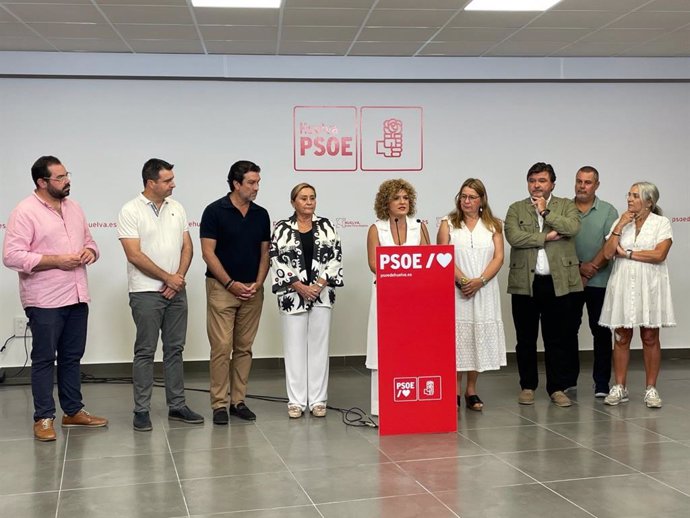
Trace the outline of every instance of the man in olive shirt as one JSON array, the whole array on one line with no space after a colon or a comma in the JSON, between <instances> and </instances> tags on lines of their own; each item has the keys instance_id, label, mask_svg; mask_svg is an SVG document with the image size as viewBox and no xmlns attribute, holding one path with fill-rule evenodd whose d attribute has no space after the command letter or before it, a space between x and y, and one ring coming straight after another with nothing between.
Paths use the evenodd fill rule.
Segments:
<instances>
[{"instance_id":1,"label":"man in olive shirt","mask_svg":"<svg viewBox=\"0 0 690 518\"><path fill-rule=\"evenodd\" d=\"M517 338L516 351L521 389L518 402L524 405L534 404L534 392L538 384L537 355L537 340L540 322L545 351L546 389L553 403L562 408L572 404L565 392L569 381L568 363L573 356L571 349L577 345L573 337L571 293L582 290L574 239L580 227L580 222L577 209L571 199L554 197L551 193L555 187L556 176L552 165L540 162L533 165L527 173L528 198L513 203L508 210L505 223L505 235L511 247L509 268L508 291L511 295L512 312Z\"/></svg>"},{"instance_id":2,"label":"man in olive shirt","mask_svg":"<svg viewBox=\"0 0 690 518\"><path fill-rule=\"evenodd\" d=\"M585 291L573 293L573 309L575 344L582 320L583 307L586 303L589 325L593 338L594 363L593 373L595 397L602 398L608 394L611 371L612 335L609 329L598 324L603 304L606 287L611 270L611 266L604 257L602 249L608 234L613 224L618 217L618 212L612 205L598 198L595 194L600 185L598 172L594 167L584 166L578 170L576 176L574 201L580 216L581 228L575 239L575 243L580 266L580 273ZM575 356L569 364L572 369L569 386L576 386L579 372L579 362L576 349Z\"/></svg>"}]
</instances>

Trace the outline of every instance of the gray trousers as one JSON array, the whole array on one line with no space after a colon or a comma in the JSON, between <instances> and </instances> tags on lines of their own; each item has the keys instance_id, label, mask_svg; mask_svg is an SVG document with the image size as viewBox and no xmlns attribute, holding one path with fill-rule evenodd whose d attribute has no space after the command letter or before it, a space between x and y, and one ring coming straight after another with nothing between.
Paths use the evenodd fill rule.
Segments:
<instances>
[{"instance_id":1,"label":"gray trousers","mask_svg":"<svg viewBox=\"0 0 690 518\"><path fill-rule=\"evenodd\" d=\"M165 374L166 401L169 408L176 409L185 406L183 362L182 355L186 338L188 308L186 292L183 288L173 299L168 300L157 292L139 292L129 293L129 301L136 330L136 338L134 346L133 373L134 412L149 411L154 378L154 357L160 335L163 345L163 362Z\"/></svg>"}]
</instances>

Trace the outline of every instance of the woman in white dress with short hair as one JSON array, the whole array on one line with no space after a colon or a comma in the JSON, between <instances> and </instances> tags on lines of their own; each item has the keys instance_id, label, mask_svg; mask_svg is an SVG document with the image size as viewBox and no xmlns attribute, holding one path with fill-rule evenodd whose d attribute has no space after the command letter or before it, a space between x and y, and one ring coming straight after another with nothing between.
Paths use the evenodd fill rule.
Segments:
<instances>
[{"instance_id":1,"label":"woman in white dress with short hair","mask_svg":"<svg viewBox=\"0 0 690 518\"><path fill-rule=\"evenodd\" d=\"M661 327L671 327L676 325L671 296L671 290L666 259L673 240L671 225L658 206L659 192L656 186L649 182L638 182L632 185L627 195L627 209L613 225L604 247L604 254L607 260L615 259L613 268L607 287L599 324L614 330L614 344L613 357L615 384L603 402L609 406L629 401L628 391L626 383L631 343L634 328L640 328L646 377L645 403L648 408L661 408L662 400L656 388L661 356L659 332Z\"/></svg>"},{"instance_id":2,"label":"woman in white dress with short hair","mask_svg":"<svg viewBox=\"0 0 690 518\"><path fill-rule=\"evenodd\" d=\"M467 381L464 396L467 408L476 411L482 411L483 402L477 394L476 386L479 373L488 370L496 370L506 365L505 338L501 312L499 287L496 276L504 262L504 245L501 221L493 216L484 184L479 179L469 178L464 182L455 198L455 210L442 220L437 236L437 244L454 244L455 252L456 318L456 368L458 372L458 407L462 402L461 393L462 372L467 372Z\"/></svg>"},{"instance_id":3,"label":"woman in white dress with short hair","mask_svg":"<svg viewBox=\"0 0 690 518\"><path fill-rule=\"evenodd\" d=\"M429 244L429 235L424 223L412 218L416 213L416 191L410 183L402 179L391 179L383 182L380 186L375 199L374 209L378 220L369 229L367 239L368 264L372 273L376 274L376 246L414 245ZM378 382L378 349L376 285L374 276L372 288L367 333L367 350L366 367L371 370L371 415L379 415Z\"/></svg>"}]
</instances>

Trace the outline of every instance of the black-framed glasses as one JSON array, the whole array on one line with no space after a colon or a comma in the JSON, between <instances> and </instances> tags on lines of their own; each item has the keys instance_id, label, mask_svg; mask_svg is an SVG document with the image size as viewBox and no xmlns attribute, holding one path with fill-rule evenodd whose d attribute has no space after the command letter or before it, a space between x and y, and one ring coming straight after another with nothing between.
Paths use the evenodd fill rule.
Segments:
<instances>
[{"instance_id":1,"label":"black-framed glasses","mask_svg":"<svg viewBox=\"0 0 690 518\"><path fill-rule=\"evenodd\" d=\"M68 172L66 174L62 175L60 175L54 178L48 177L44 177L45 180L50 181L50 180L55 181L59 183L63 183L72 177L72 173Z\"/></svg>"}]
</instances>

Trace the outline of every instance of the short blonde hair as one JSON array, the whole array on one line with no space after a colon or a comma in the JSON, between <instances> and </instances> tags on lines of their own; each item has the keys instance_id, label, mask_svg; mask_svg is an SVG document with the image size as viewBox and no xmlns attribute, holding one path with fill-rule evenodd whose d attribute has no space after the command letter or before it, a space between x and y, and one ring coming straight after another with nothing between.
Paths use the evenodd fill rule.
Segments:
<instances>
[{"instance_id":1,"label":"short blonde hair","mask_svg":"<svg viewBox=\"0 0 690 518\"><path fill-rule=\"evenodd\" d=\"M388 206L398 192L402 190L406 192L409 198L409 216L414 216L416 213L416 190L410 183L403 179L392 179L383 182L380 186L375 198L374 209L376 216L379 220L389 220Z\"/></svg>"},{"instance_id":2,"label":"short blonde hair","mask_svg":"<svg viewBox=\"0 0 690 518\"><path fill-rule=\"evenodd\" d=\"M307 188L313 190L315 196L316 196L316 192L315 188L311 185L305 182L304 182L297 184L291 191L290 196L290 200L294 202L296 198L301 190Z\"/></svg>"}]
</instances>

